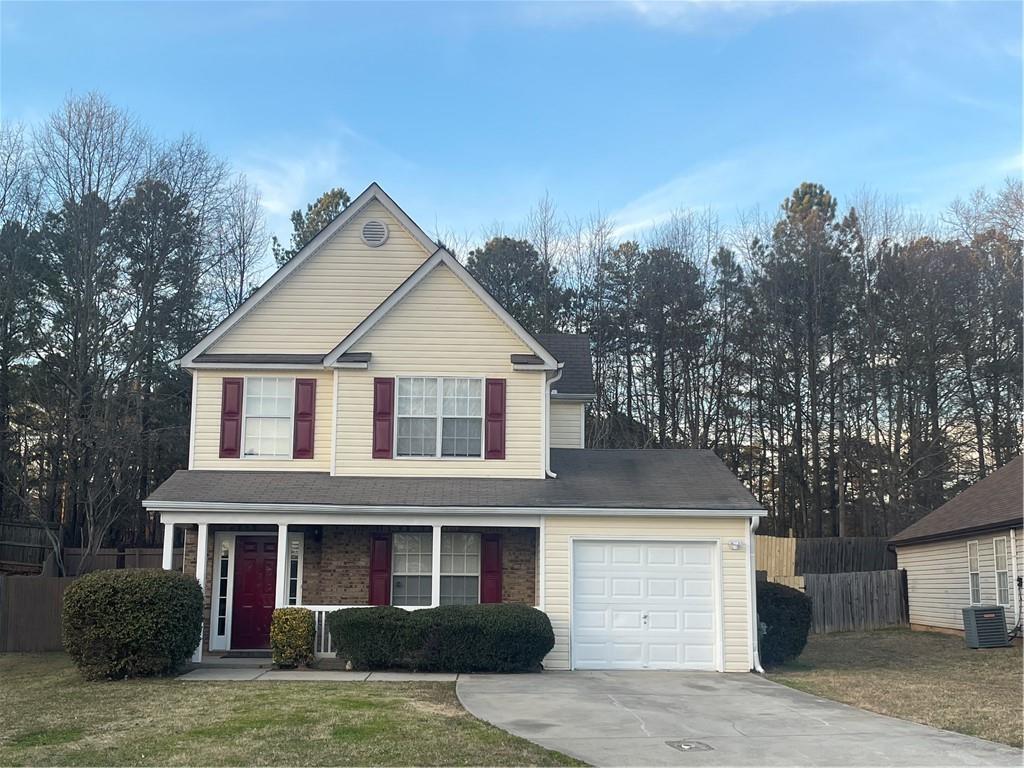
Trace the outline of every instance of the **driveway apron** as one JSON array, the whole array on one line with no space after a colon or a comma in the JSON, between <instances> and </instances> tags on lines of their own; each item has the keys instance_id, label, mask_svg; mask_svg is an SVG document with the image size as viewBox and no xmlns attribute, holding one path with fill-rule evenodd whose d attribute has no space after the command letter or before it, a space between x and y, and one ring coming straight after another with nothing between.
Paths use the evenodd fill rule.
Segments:
<instances>
[{"instance_id":1,"label":"driveway apron","mask_svg":"<svg viewBox=\"0 0 1024 768\"><path fill-rule=\"evenodd\" d=\"M598 766L859 766L1022 765L1022 751L1007 746L879 715L796 691L755 675L660 672L547 672L527 675L460 675L457 687L458 698L470 713L518 736Z\"/></svg>"}]
</instances>

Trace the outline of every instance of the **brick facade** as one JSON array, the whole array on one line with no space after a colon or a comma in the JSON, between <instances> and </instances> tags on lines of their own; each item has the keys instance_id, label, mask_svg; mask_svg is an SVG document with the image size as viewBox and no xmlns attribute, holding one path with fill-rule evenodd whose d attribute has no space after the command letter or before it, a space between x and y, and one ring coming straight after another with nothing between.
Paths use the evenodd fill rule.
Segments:
<instances>
[{"instance_id":1,"label":"brick facade","mask_svg":"<svg viewBox=\"0 0 1024 768\"><path fill-rule=\"evenodd\" d=\"M302 604L311 605L367 605L369 597L370 534L383 531L415 531L429 528L369 526L293 526L289 532L303 532ZM502 601L536 605L538 531L533 528L480 528L460 527L446 530L502 534ZM276 535L276 530L255 526L211 526L208 535L203 649L208 649L211 623L210 610L213 590L215 532L225 529L252 534ZM197 531L195 527L186 527L183 571L188 574L195 574Z\"/></svg>"}]
</instances>

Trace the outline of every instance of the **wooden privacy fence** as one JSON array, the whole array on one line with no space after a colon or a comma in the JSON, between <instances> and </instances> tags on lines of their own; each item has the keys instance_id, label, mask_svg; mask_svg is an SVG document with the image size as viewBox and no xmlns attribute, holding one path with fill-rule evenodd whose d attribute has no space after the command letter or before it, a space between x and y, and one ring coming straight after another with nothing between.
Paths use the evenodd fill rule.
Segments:
<instances>
[{"instance_id":1,"label":"wooden privacy fence","mask_svg":"<svg viewBox=\"0 0 1024 768\"><path fill-rule=\"evenodd\" d=\"M162 567L162 550L158 548L128 548L120 550L113 548L100 548L86 564L89 571L112 569L157 568ZM64 562L66 573L77 574L84 557L85 550L80 548L64 548ZM173 550L173 569L181 571L183 551L180 547Z\"/></svg>"},{"instance_id":2,"label":"wooden privacy fence","mask_svg":"<svg viewBox=\"0 0 1024 768\"><path fill-rule=\"evenodd\" d=\"M0 652L61 650L61 611L64 591L75 579L70 577L24 576L0 576Z\"/></svg>"},{"instance_id":3,"label":"wooden privacy fence","mask_svg":"<svg viewBox=\"0 0 1024 768\"><path fill-rule=\"evenodd\" d=\"M832 574L807 574L803 577L805 584L805 593L811 598L813 615L811 632L817 634L845 631L869 630L909 625L905 585L905 570L880 570Z\"/></svg>"},{"instance_id":4,"label":"wooden privacy fence","mask_svg":"<svg viewBox=\"0 0 1024 768\"><path fill-rule=\"evenodd\" d=\"M0 521L0 562L38 567L51 549L51 544L45 528L41 524L6 521Z\"/></svg>"},{"instance_id":5,"label":"wooden privacy fence","mask_svg":"<svg viewBox=\"0 0 1024 768\"><path fill-rule=\"evenodd\" d=\"M894 569L896 565L895 553L889 550L886 538L878 537L848 537L792 538L757 535L755 539L755 554L758 570L766 571L768 581L779 581L778 577L802 576L808 574L823 574Z\"/></svg>"}]
</instances>

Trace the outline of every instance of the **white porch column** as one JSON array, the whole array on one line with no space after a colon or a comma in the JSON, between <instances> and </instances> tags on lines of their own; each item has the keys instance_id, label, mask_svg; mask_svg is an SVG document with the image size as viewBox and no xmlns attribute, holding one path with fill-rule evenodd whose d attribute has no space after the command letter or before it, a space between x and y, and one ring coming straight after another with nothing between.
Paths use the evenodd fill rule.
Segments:
<instances>
[{"instance_id":1,"label":"white porch column","mask_svg":"<svg viewBox=\"0 0 1024 768\"><path fill-rule=\"evenodd\" d=\"M164 529L162 559L162 569L170 571L173 567L174 523L164 523Z\"/></svg>"},{"instance_id":2,"label":"white porch column","mask_svg":"<svg viewBox=\"0 0 1024 768\"><path fill-rule=\"evenodd\" d=\"M204 595L204 602L205 604L206 586L205 579L208 554L208 523L199 523L197 533L196 563L195 576ZM202 635L199 644L196 648L192 658L193 662L198 663L202 662Z\"/></svg>"},{"instance_id":3,"label":"white porch column","mask_svg":"<svg viewBox=\"0 0 1024 768\"><path fill-rule=\"evenodd\" d=\"M288 548L288 524L279 522L278 527L276 586L275 607L287 607L288 586L287 582L288 570L287 571L289 553Z\"/></svg>"},{"instance_id":4,"label":"white porch column","mask_svg":"<svg viewBox=\"0 0 1024 768\"><path fill-rule=\"evenodd\" d=\"M442 525L432 525L432 562L431 585L431 606L435 607L440 605L441 568L441 537Z\"/></svg>"}]
</instances>

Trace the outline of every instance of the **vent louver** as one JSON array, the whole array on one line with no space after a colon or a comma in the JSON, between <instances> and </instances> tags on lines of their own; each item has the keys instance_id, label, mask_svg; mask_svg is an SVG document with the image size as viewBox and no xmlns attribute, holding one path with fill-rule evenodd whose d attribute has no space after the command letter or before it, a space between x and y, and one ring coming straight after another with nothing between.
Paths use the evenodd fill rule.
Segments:
<instances>
[{"instance_id":1,"label":"vent louver","mask_svg":"<svg viewBox=\"0 0 1024 768\"><path fill-rule=\"evenodd\" d=\"M966 645L971 648L982 648L1005 647L1009 644L1004 608L1000 606L974 606L962 609Z\"/></svg>"},{"instance_id":2,"label":"vent louver","mask_svg":"<svg viewBox=\"0 0 1024 768\"><path fill-rule=\"evenodd\" d=\"M382 245L387 241L389 232L385 222L376 219L372 219L365 222L362 228L362 239L369 247L378 247Z\"/></svg>"}]
</instances>

